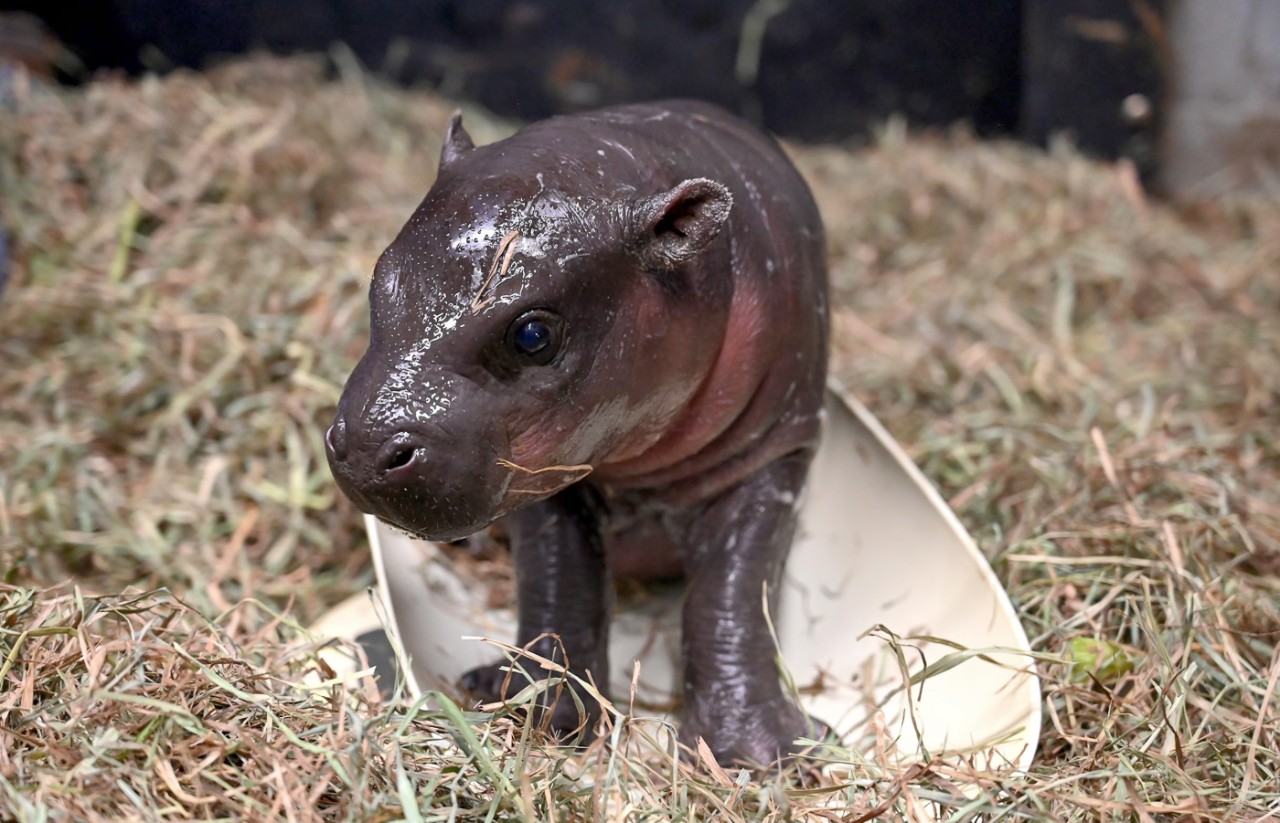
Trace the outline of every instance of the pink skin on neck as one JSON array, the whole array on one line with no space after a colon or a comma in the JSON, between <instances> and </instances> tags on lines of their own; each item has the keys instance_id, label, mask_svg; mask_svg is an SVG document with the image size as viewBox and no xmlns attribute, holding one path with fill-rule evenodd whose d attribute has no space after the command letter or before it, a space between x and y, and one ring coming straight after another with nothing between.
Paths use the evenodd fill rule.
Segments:
<instances>
[{"instance_id":1,"label":"pink skin on neck","mask_svg":"<svg viewBox=\"0 0 1280 823\"><path fill-rule=\"evenodd\" d=\"M601 351L600 360L614 359L615 381L583 391L584 399L594 390L626 401L588 407L560 405L511 433L511 461L533 469L556 465L593 463L592 479L623 485L652 472L669 469L700 454L737 421L750 404L769 371L772 357L761 337L767 311L755 290L738 286L722 331L709 341L707 331L717 331L715 319L692 309L672 317L672 309L655 291L635 295L626 323L632 328L631 344L620 350ZM557 483L550 472L539 478L546 487L567 485L574 481L566 471ZM609 363L597 362L592 369L610 369ZM642 334L639 329L659 329L658 333ZM660 374L662 383L652 382ZM596 417L613 417L611 422Z\"/></svg>"},{"instance_id":2,"label":"pink skin on neck","mask_svg":"<svg viewBox=\"0 0 1280 823\"><path fill-rule=\"evenodd\" d=\"M670 469L700 454L731 426L747 408L769 371L772 359L762 339L766 309L755 290L738 285L715 359L696 389L668 423L643 441L624 443L599 464L595 476L601 480L628 485L626 481L660 470ZM677 340L669 345L681 345Z\"/></svg>"}]
</instances>

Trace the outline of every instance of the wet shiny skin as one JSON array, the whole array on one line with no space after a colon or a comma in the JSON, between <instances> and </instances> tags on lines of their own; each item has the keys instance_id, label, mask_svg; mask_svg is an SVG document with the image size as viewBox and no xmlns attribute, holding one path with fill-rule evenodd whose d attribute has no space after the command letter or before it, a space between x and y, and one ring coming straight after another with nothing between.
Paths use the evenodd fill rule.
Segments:
<instances>
[{"instance_id":1,"label":"wet shiny skin","mask_svg":"<svg viewBox=\"0 0 1280 823\"><path fill-rule=\"evenodd\" d=\"M636 576L684 571L690 588L684 619L686 681L683 735L704 737L721 758L767 762L788 751L805 723L781 695L759 597L764 584L776 592L794 528L794 504L815 446L825 373L827 322L824 250L820 219L806 186L774 143L748 125L708 105L673 102L619 108L541 122L500 143L475 149L456 119L446 139L437 182L376 266L371 291L371 345L347 382L328 441L331 466L342 490L362 509L423 538L454 540L502 519L516 558L520 643L554 632L576 671L606 672L611 568ZM499 696L501 682L488 667L468 675L467 685L488 700ZM562 699L549 715L560 728L577 725Z\"/></svg>"}]
</instances>

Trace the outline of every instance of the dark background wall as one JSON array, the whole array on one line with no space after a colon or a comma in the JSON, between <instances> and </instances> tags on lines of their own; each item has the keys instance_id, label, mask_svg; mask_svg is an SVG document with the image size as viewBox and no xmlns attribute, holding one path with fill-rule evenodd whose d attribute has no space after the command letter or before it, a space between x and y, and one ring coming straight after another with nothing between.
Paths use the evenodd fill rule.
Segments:
<instances>
[{"instance_id":1,"label":"dark background wall","mask_svg":"<svg viewBox=\"0 0 1280 823\"><path fill-rule=\"evenodd\" d=\"M689 95L721 103L790 138L831 140L862 136L888 116L900 114L919 127L967 121L981 134L1013 134L1041 142L1057 131L1073 131L1083 146L1105 156L1131 155L1145 171L1151 164L1162 79L1158 25L1164 4L1147 0L602 0L23 0L0 0L0 9L23 10L41 17L79 64L59 69L63 79L75 80L105 67L134 72L178 66L195 67L261 47L275 52L324 51L342 41L370 68L403 83L426 85L483 103L497 112L526 119L617 102ZM1149 106L1134 118L1135 95Z\"/></svg>"}]
</instances>

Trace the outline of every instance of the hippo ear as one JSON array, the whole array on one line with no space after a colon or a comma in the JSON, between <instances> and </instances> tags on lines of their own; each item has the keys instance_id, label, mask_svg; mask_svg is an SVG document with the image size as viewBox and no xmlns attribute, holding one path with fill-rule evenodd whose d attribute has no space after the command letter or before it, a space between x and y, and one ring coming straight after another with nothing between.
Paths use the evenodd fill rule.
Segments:
<instances>
[{"instance_id":1,"label":"hippo ear","mask_svg":"<svg viewBox=\"0 0 1280 823\"><path fill-rule=\"evenodd\" d=\"M628 228L634 249L645 269L671 269L690 260L711 243L727 222L733 201L730 191L722 184L706 178L685 180L667 192L641 199L633 203Z\"/></svg>"},{"instance_id":2,"label":"hippo ear","mask_svg":"<svg viewBox=\"0 0 1280 823\"><path fill-rule=\"evenodd\" d=\"M471 137L462 125L462 114L460 110L455 110L450 119L445 135L440 158L439 169L443 169L471 150L475 147Z\"/></svg>"}]
</instances>

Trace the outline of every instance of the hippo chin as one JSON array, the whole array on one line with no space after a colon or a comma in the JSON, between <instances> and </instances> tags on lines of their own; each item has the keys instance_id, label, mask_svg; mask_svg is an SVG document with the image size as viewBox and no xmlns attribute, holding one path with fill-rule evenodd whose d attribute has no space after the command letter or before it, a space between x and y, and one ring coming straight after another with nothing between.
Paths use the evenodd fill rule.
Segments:
<instances>
[{"instance_id":1,"label":"hippo chin","mask_svg":"<svg viewBox=\"0 0 1280 823\"><path fill-rule=\"evenodd\" d=\"M544 654L564 655L572 670L605 685L612 576L684 576L688 590L683 616L684 688L683 740L703 738L720 760L767 764L794 751L794 739L814 732L781 690L760 595L775 601L796 521L795 503L815 450L824 385L828 323L823 231L807 186L774 142L749 125L710 105L676 101L621 107L540 122L499 143L476 148L455 114L446 136L437 181L376 266L371 288L371 336L368 350L351 375L326 438L330 464L341 489L363 510L423 538L454 541L500 520L512 546L517 580L518 642ZM496 664L469 672L462 684L484 701L518 688ZM581 724L574 702L567 694L543 709L553 728L568 732Z\"/></svg>"}]
</instances>

